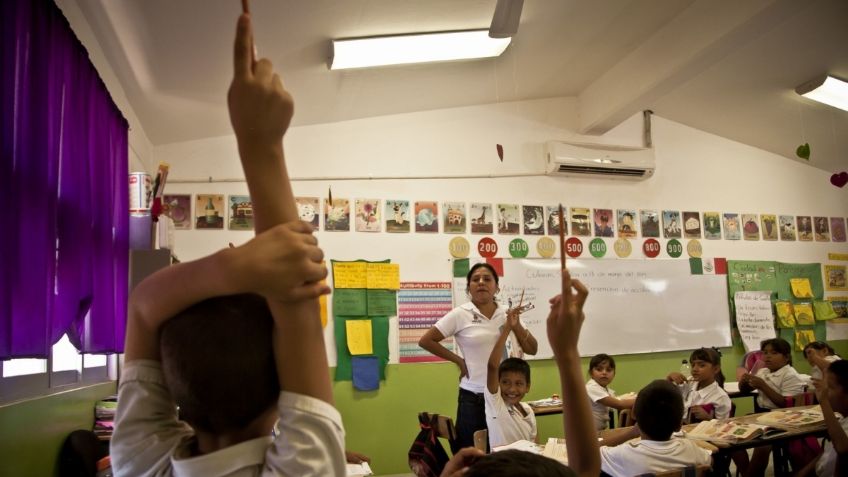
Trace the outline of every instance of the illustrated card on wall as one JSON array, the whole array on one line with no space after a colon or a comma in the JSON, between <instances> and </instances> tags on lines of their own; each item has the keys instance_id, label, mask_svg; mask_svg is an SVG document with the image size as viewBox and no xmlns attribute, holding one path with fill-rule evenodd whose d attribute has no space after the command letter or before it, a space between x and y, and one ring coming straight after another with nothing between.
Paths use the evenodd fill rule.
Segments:
<instances>
[{"instance_id":1,"label":"illustrated card on wall","mask_svg":"<svg viewBox=\"0 0 848 477\"><path fill-rule=\"evenodd\" d=\"M809 278L804 277L802 278L790 278L790 285L793 296L797 298L810 298L814 297Z\"/></svg>"},{"instance_id":2,"label":"illustrated card on wall","mask_svg":"<svg viewBox=\"0 0 848 477\"><path fill-rule=\"evenodd\" d=\"M779 218L779 230L780 240L785 241L796 241L796 233L794 217L793 216L781 215Z\"/></svg>"},{"instance_id":3,"label":"illustrated card on wall","mask_svg":"<svg viewBox=\"0 0 848 477\"><path fill-rule=\"evenodd\" d=\"M439 221L438 216L438 203L434 201L416 201L414 206L415 218L415 231L421 233L437 233Z\"/></svg>"},{"instance_id":4,"label":"illustrated card on wall","mask_svg":"<svg viewBox=\"0 0 848 477\"><path fill-rule=\"evenodd\" d=\"M455 234L462 234L466 233L467 226L466 205L464 202L443 202L443 208L444 222L443 229L444 233Z\"/></svg>"},{"instance_id":5,"label":"illustrated card on wall","mask_svg":"<svg viewBox=\"0 0 848 477\"><path fill-rule=\"evenodd\" d=\"M743 236L745 240L760 240L760 229L758 223L758 219L757 214L742 214L743 232Z\"/></svg>"},{"instance_id":6,"label":"illustrated card on wall","mask_svg":"<svg viewBox=\"0 0 848 477\"><path fill-rule=\"evenodd\" d=\"M762 230L762 236L763 240L772 241L778 240L778 228L777 219L776 215L772 214L760 214Z\"/></svg>"},{"instance_id":7,"label":"illustrated card on wall","mask_svg":"<svg viewBox=\"0 0 848 477\"><path fill-rule=\"evenodd\" d=\"M319 201L319 197L295 197L296 207L297 205L298 216L300 220L310 223L316 232L319 228L319 218L320 214Z\"/></svg>"},{"instance_id":8,"label":"illustrated card on wall","mask_svg":"<svg viewBox=\"0 0 848 477\"><path fill-rule=\"evenodd\" d=\"M831 238L833 242L846 242L846 228L845 219L840 217L830 217Z\"/></svg>"},{"instance_id":9,"label":"illustrated card on wall","mask_svg":"<svg viewBox=\"0 0 848 477\"><path fill-rule=\"evenodd\" d=\"M191 211L191 194L173 194L173 195L163 195L163 213L172 219L176 230L188 230L192 228Z\"/></svg>"},{"instance_id":10,"label":"illustrated card on wall","mask_svg":"<svg viewBox=\"0 0 848 477\"><path fill-rule=\"evenodd\" d=\"M524 221L524 235L544 235L545 231L545 217L543 207L534 205L525 205L521 207Z\"/></svg>"},{"instance_id":11,"label":"illustrated card on wall","mask_svg":"<svg viewBox=\"0 0 848 477\"><path fill-rule=\"evenodd\" d=\"M814 217L814 222L815 241L827 242L830 241L830 233L828 219L827 217Z\"/></svg>"},{"instance_id":12,"label":"illustrated card on wall","mask_svg":"<svg viewBox=\"0 0 848 477\"><path fill-rule=\"evenodd\" d=\"M829 291L848 291L848 286L846 283L846 265L824 265L825 285L825 289Z\"/></svg>"},{"instance_id":13,"label":"illustrated card on wall","mask_svg":"<svg viewBox=\"0 0 848 477\"><path fill-rule=\"evenodd\" d=\"M815 321L813 309L811 302L803 302L794 304L794 309L796 321L797 325L814 325Z\"/></svg>"},{"instance_id":14,"label":"illustrated card on wall","mask_svg":"<svg viewBox=\"0 0 848 477\"><path fill-rule=\"evenodd\" d=\"M642 230L642 237L660 238L660 221L658 212L655 210L640 210L640 219Z\"/></svg>"},{"instance_id":15,"label":"illustrated card on wall","mask_svg":"<svg viewBox=\"0 0 848 477\"><path fill-rule=\"evenodd\" d=\"M229 212L229 230L254 230L254 220L252 204L250 197L245 195L230 195L228 198Z\"/></svg>"},{"instance_id":16,"label":"illustrated card on wall","mask_svg":"<svg viewBox=\"0 0 848 477\"><path fill-rule=\"evenodd\" d=\"M714 240L721 239L721 224L719 212L703 212L704 236L705 239Z\"/></svg>"},{"instance_id":17,"label":"illustrated card on wall","mask_svg":"<svg viewBox=\"0 0 848 477\"><path fill-rule=\"evenodd\" d=\"M224 229L224 195L220 194L197 194L195 202L195 228L200 229Z\"/></svg>"},{"instance_id":18,"label":"illustrated card on wall","mask_svg":"<svg viewBox=\"0 0 848 477\"><path fill-rule=\"evenodd\" d=\"M559 228L561 224L565 226L564 234L568 234L568 220L562 220L559 216L559 205L552 206L546 206L547 228L547 235L559 235ZM563 207L564 214L568 208Z\"/></svg>"},{"instance_id":19,"label":"illustrated card on wall","mask_svg":"<svg viewBox=\"0 0 848 477\"><path fill-rule=\"evenodd\" d=\"M520 207L516 204L497 204L498 208L498 233L511 235L520 233Z\"/></svg>"},{"instance_id":20,"label":"illustrated card on wall","mask_svg":"<svg viewBox=\"0 0 848 477\"><path fill-rule=\"evenodd\" d=\"M598 237L614 237L614 224L613 211L610 209L594 209L593 213L594 235Z\"/></svg>"},{"instance_id":21,"label":"illustrated card on wall","mask_svg":"<svg viewBox=\"0 0 848 477\"><path fill-rule=\"evenodd\" d=\"M492 205L489 203L471 203L470 212L471 234L493 234L493 220Z\"/></svg>"},{"instance_id":22,"label":"illustrated card on wall","mask_svg":"<svg viewBox=\"0 0 848 477\"><path fill-rule=\"evenodd\" d=\"M805 346L810 343L816 341L814 330L806 329L802 330L795 330L795 349L798 351L803 351Z\"/></svg>"},{"instance_id":23,"label":"illustrated card on wall","mask_svg":"<svg viewBox=\"0 0 848 477\"><path fill-rule=\"evenodd\" d=\"M589 208L579 207L570 207L571 229L571 234L577 236L591 236L591 229L589 219L589 215L590 211Z\"/></svg>"},{"instance_id":24,"label":"illustrated card on wall","mask_svg":"<svg viewBox=\"0 0 848 477\"><path fill-rule=\"evenodd\" d=\"M812 220L810 216L798 216L797 221L798 239L801 241L813 241L813 233Z\"/></svg>"},{"instance_id":25,"label":"illustrated card on wall","mask_svg":"<svg viewBox=\"0 0 848 477\"><path fill-rule=\"evenodd\" d=\"M636 212L632 209L617 209L617 224L618 236L621 238L635 238L638 233L638 228L636 222Z\"/></svg>"},{"instance_id":26,"label":"illustrated card on wall","mask_svg":"<svg viewBox=\"0 0 848 477\"><path fill-rule=\"evenodd\" d=\"M410 218L409 201L405 200L388 200L387 198L385 211L386 231L390 233L406 233L410 232Z\"/></svg>"},{"instance_id":27,"label":"illustrated card on wall","mask_svg":"<svg viewBox=\"0 0 848 477\"><path fill-rule=\"evenodd\" d=\"M324 200L324 223L325 231L337 231L350 232L350 203L348 199L334 197L331 205L328 198Z\"/></svg>"},{"instance_id":28,"label":"illustrated card on wall","mask_svg":"<svg viewBox=\"0 0 848 477\"><path fill-rule=\"evenodd\" d=\"M848 296L831 296L826 298L831 304L837 319L848 319Z\"/></svg>"},{"instance_id":29,"label":"illustrated card on wall","mask_svg":"<svg viewBox=\"0 0 848 477\"><path fill-rule=\"evenodd\" d=\"M796 324L792 303L786 300L775 301L775 306L777 318L777 324L778 328L794 328Z\"/></svg>"},{"instance_id":30,"label":"illustrated card on wall","mask_svg":"<svg viewBox=\"0 0 848 477\"><path fill-rule=\"evenodd\" d=\"M381 232L380 199L356 199L355 204L355 230L358 232Z\"/></svg>"},{"instance_id":31,"label":"illustrated card on wall","mask_svg":"<svg viewBox=\"0 0 848 477\"><path fill-rule=\"evenodd\" d=\"M682 215L684 235L687 238L701 238L701 225L699 212L693 211L684 211Z\"/></svg>"},{"instance_id":32,"label":"illustrated card on wall","mask_svg":"<svg viewBox=\"0 0 848 477\"><path fill-rule=\"evenodd\" d=\"M662 217L664 238L681 238L681 226L680 211L664 210L662 213Z\"/></svg>"},{"instance_id":33,"label":"illustrated card on wall","mask_svg":"<svg viewBox=\"0 0 848 477\"><path fill-rule=\"evenodd\" d=\"M738 213L723 213L723 218L724 240L741 240L741 231L740 218Z\"/></svg>"}]
</instances>

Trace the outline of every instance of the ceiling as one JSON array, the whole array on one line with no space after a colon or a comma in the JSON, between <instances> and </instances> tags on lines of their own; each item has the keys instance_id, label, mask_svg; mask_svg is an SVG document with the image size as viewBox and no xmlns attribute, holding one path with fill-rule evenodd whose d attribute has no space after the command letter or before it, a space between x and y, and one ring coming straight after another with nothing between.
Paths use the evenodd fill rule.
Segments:
<instances>
[{"instance_id":1,"label":"ceiling","mask_svg":"<svg viewBox=\"0 0 848 477\"><path fill-rule=\"evenodd\" d=\"M794 94L794 87L825 72L848 79L848 3L843 0L715 0L526 0L517 36L503 55L496 59L362 70L328 71L329 39L398 33L488 28L496 0L255 0L251 3L258 54L271 59L298 101L294 125L324 123L383 115L489 103L566 96L578 97L580 133L601 134L645 108L662 117L794 159L795 147L806 141L812 146L810 165L831 172L848 170L848 112L811 102ZM80 5L152 144L157 145L231 134L224 98L231 74L232 37L241 2L216 0L80 0Z\"/></svg>"}]
</instances>

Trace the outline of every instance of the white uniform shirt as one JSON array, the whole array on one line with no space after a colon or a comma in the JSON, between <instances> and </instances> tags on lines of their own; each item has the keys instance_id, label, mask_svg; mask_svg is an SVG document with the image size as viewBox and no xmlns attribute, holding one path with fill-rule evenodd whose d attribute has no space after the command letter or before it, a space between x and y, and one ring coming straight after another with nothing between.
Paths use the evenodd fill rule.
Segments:
<instances>
[{"instance_id":1,"label":"white uniform shirt","mask_svg":"<svg viewBox=\"0 0 848 477\"><path fill-rule=\"evenodd\" d=\"M837 454L834 448L831 440L827 440L824 446L824 450L816 465L816 475L820 477L831 477L835 475L835 470ZM848 417L844 417L839 420L840 425L845 432L848 433Z\"/></svg>"},{"instance_id":2,"label":"white uniform shirt","mask_svg":"<svg viewBox=\"0 0 848 477\"><path fill-rule=\"evenodd\" d=\"M488 429L489 444L491 448L510 444L519 440L535 441L537 430L535 415L529 405L522 402L518 403L525 412L526 416L522 416L521 412L505 403L499 389L495 393L491 393L485 388L484 395L486 420Z\"/></svg>"},{"instance_id":3,"label":"white uniform shirt","mask_svg":"<svg viewBox=\"0 0 848 477\"><path fill-rule=\"evenodd\" d=\"M813 366L811 370L810 375L812 379L822 379L823 373L821 369L817 366ZM823 358L828 362L832 363L841 359L838 355L830 355Z\"/></svg>"},{"instance_id":4,"label":"white uniform shirt","mask_svg":"<svg viewBox=\"0 0 848 477\"><path fill-rule=\"evenodd\" d=\"M489 357L500 333L500 328L505 324L506 316L504 309L498 306L490 319L486 318L476 307L473 303L469 302L453 309L436 322L435 326L445 338L453 336L465 361L468 374L460 382L460 388L476 393L483 393L486 388L487 378L487 365Z\"/></svg>"},{"instance_id":5,"label":"white uniform shirt","mask_svg":"<svg viewBox=\"0 0 848 477\"><path fill-rule=\"evenodd\" d=\"M631 477L637 475L667 471L694 465L705 465L711 463L711 453L707 450L698 446L691 440L674 437L667 441L639 440L635 439L615 447L604 446L600 448L601 470L614 477Z\"/></svg>"},{"instance_id":6,"label":"white uniform shirt","mask_svg":"<svg viewBox=\"0 0 848 477\"><path fill-rule=\"evenodd\" d=\"M191 456L190 450L194 440L194 432L186 423L178 420L175 406L165 384L160 361L136 360L126 363L122 373L119 391L119 403L110 450L114 475L138 477L201 476L215 477L298 476L346 476L344 433L340 414L333 406L321 400L292 392L281 392L278 402L280 438L262 437L246 441L205 455Z\"/></svg>"},{"instance_id":7,"label":"white uniform shirt","mask_svg":"<svg viewBox=\"0 0 848 477\"><path fill-rule=\"evenodd\" d=\"M797 372L791 365L787 364L775 372L771 372L768 368L762 368L755 375L761 378L773 389L783 396L792 396L803 393L806 384ZM757 402L760 407L771 409L776 409L784 406L773 403L763 392L759 392L757 398Z\"/></svg>"},{"instance_id":8,"label":"white uniform shirt","mask_svg":"<svg viewBox=\"0 0 848 477\"><path fill-rule=\"evenodd\" d=\"M684 401L684 419L688 419L689 409L693 406L705 404L713 404L716 419L724 419L729 417L731 408L731 399L725 390L718 386L717 381L701 389L697 389L698 382L693 381L685 383L680 387Z\"/></svg>"},{"instance_id":9,"label":"white uniform shirt","mask_svg":"<svg viewBox=\"0 0 848 477\"><path fill-rule=\"evenodd\" d=\"M600 385L595 380L590 378L586 385L586 390L592 405L592 411L596 429L598 431L602 431L608 427L609 417L609 407L597 401L609 397L616 397L614 390Z\"/></svg>"}]
</instances>

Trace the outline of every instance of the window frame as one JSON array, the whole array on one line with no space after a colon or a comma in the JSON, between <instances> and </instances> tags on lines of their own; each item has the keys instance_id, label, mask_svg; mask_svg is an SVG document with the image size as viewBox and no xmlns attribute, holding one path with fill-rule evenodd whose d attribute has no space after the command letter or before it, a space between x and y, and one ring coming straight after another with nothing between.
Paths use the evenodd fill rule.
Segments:
<instances>
[{"instance_id":1,"label":"window frame","mask_svg":"<svg viewBox=\"0 0 848 477\"><path fill-rule=\"evenodd\" d=\"M86 368L85 361L87 354L82 355L81 372L76 370L52 371L53 359L53 351L51 346L50 354L46 360L46 372L6 377L2 376L3 368L6 361L0 361L0 407L19 401L47 396L77 389L92 385L116 381L119 360L117 354L106 354L107 360L105 365Z\"/></svg>"}]
</instances>

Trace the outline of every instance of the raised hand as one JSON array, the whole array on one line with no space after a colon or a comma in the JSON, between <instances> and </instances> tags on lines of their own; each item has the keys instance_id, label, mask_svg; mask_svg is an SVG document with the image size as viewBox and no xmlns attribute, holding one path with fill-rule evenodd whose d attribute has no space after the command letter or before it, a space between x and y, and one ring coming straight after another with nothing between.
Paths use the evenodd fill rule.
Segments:
<instances>
[{"instance_id":1,"label":"raised hand","mask_svg":"<svg viewBox=\"0 0 848 477\"><path fill-rule=\"evenodd\" d=\"M228 92L228 103L231 122L239 143L246 141L256 145L279 145L290 124L293 114L293 98L284 87L279 75L275 73L271 62L264 58L257 61L254 57L253 33L250 14L242 14L238 20L234 51L234 76Z\"/></svg>"},{"instance_id":2,"label":"raised hand","mask_svg":"<svg viewBox=\"0 0 848 477\"><path fill-rule=\"evenodd\" d=\"M296 221L276 226L260 234L244 245L227 251L234 254L233 270L241 291L258 293L270 299L289 302L313 298L330 292L328 286L317 283L326 277L327 269L322 263L324 256L323 252L318 246L317 238L313 237L311 224L301 221Z\"/></svg>"}]
</instances>

